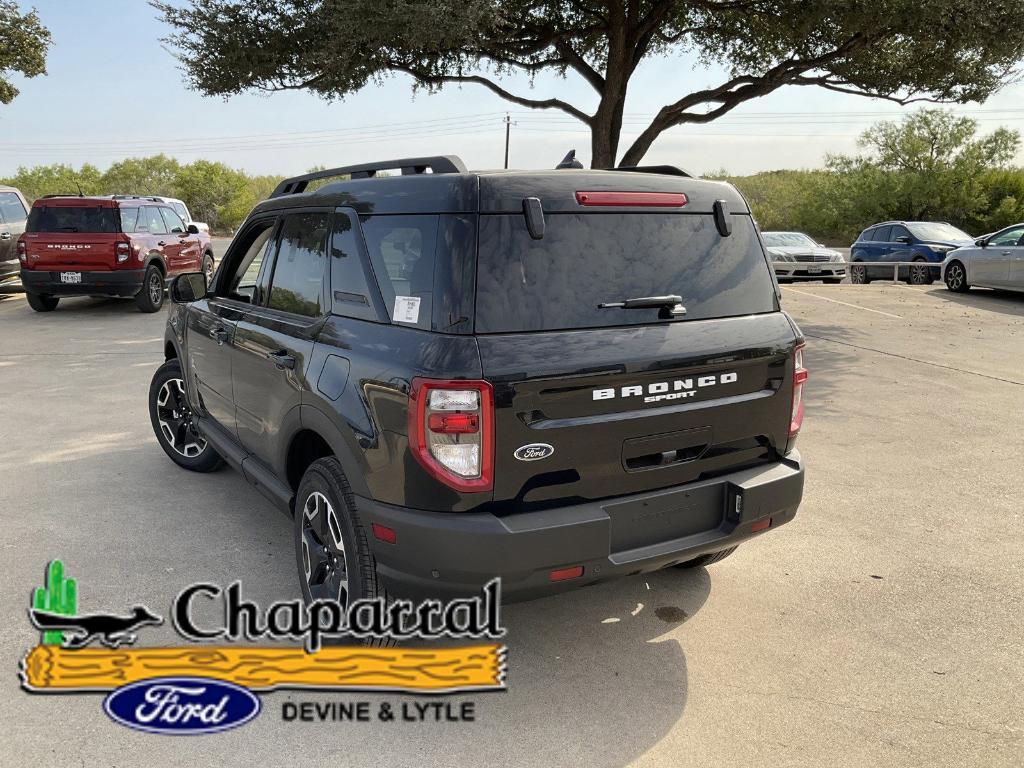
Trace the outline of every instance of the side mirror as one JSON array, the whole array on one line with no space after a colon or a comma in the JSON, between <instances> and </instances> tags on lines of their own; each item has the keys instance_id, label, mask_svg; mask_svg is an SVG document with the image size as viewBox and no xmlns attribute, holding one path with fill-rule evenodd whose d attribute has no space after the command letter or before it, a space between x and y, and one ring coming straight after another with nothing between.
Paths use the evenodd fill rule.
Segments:
<instances>
[{"instance_id":1,"label":"side mirror","mask_svg":"<svg viewBox=\"0 0 1024 768\"><path fill-rule=\"evenodd\" d=\"M976 239L975 244L980 247L984 248L988 246L988 239L984 237Z\"/></svg>"},{"instance_id":2,"label":"side mirror","mask_svg":"<svg viewBox=\"0 0 1024 768\"><path fill-rule=\"evenodd\" d=\"M904 235L896 238L895 241L899 243L906 244L910 244L912 239L908 236Z\"/></svg>"},{"instance_id":3,"label":"side mirror","mask_svg":"<svg viewBox=\"0 0 1024 768\"><path fill-rule=\"evenodd\" d=\"M187 232L190 234L199 234L200 230L194 223L189 223L187 226Z\"/></svg>"},{"instance_id":4,"label":"side mirror","mask_svg":"<svg viewBox=\"0 0 1024 768\"><path fill-rule=\"evenodd\" d=\"M208 290L205 273L201 272L181 274L172 281L170 289L170 297L172 302L178 304L187 304L206 297Z\"/></svg>"}]
</instances>

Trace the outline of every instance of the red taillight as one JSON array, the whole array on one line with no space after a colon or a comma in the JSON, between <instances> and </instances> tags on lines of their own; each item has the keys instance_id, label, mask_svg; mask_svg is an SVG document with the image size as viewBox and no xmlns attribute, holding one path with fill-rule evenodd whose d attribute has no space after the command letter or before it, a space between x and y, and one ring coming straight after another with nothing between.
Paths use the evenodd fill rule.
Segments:
<instances>
[{"instance_id":1,"label":"red taillight","mask_svg":"<svg viewBox=\"0 0 1024 768\"><path fill-rule=\"evenodd\" d=\"M804 366L803 360L804 352L804 344L799 344L794 351L794 371L791 416L789 432L789 441L787 449L792 448L795 439L801 428L804 414L804 406L802 394L804 385L808 378L808 371Z\"/></svg>"},{"instance_id":2,"label":"red taillight","mask_svg":"<svg viewBox=\"0 0 1024 768\"><path fill-rule=\"evenodd\" d=\"M389 527L376 523L371 523L371 529L373 534L376 539L388 544L397 544L397 534L395 530Z\"/></svg>"},{"instance_id":3,"label":"red taillight","mask_svg":"<svg viewBox=\"0 0 1024 768\"><path fill-rule=\"evenodd\" d=\"M555 582L577 578L582 576L584 572L584 567L580 565L560 569L552 570L549 575L550 581Z\"/></svg>"},{"instance_id":4,"label":"red taillight","mask_svg":"<svg viewBox=\"0 0 1024 768\"><path fill-rule=\"evenodd\" d=\"M686 205L688 201L687 196L683 193L632 192L590 191L576 191L575 196L578 204L585 206L655 207L681 207Z\"/></svg>"},{"instance_id":5,"label":"red taillight","mask_svg":"<svg viewBox=\"0 0 1024 768\"><path fill-rule=\"evenodd\" d=\"M493 484L494 438L493 390L489 382L477 380L436 380L415 378L411 384L408 431L410 448L418 461L433 477L460 491L477 492L491 491Z\"/></svg>"},{"instance_id":6,"label":"red taillight","mask_svg":"<svg viewBox=\"0 0 1024 768\"><path fill-rule=\"evenodd\" d=\"M121 264L127 262L131 255L131 247L129 242L117 242L115 251L117 264Z\"/></svg>"},{"instance_id":7,"label":"red taillight","mask_svg":"<svg viewBox=\"0 0 1024 768\"><path fill-rule=\"evenodd\" d=\"M27 260L27 250L26 245L24 240L19 239L16 246L17 255L20 262L25 263Z\"/></svg>"}]
</instances>

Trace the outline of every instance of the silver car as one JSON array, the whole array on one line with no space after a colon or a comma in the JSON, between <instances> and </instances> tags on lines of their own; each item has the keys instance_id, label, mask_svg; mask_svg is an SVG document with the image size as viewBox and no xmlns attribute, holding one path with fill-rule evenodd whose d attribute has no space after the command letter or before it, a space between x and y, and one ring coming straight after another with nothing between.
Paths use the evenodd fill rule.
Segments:
<instances>
[{"instance_id":1,"label":"silver car","mask_svg":"<svg viewBox=\"0 0 1024 768\"><path fill-rule=\"evenodd\" d=\"M950 252L941 264L941 277L949 291L964 292L975 286L1009 290L1024 291L1024 223L1010 226L999 231L979 238L974 245L959 248Z\"/></svg>"},{"instance_id":2,"label":"silver car","mask_svg":"<svg viewBox=\"0 0 1024 768\"><path fill-rule=\"evenodd\" d=\"M771 261L775 262L774 267L777 278L780 283L796 280L821 280L827 283L839 283L846 275L846 270L841 253L818 243L809 236L800 232L771 231L762 233L762 238Z\"/></svg>"}]
</instances>

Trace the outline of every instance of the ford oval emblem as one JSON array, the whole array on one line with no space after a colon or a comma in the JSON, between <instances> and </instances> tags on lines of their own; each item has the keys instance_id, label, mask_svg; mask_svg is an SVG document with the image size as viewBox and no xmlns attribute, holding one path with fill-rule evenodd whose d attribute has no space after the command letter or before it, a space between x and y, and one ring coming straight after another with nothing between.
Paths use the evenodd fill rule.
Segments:
<instances>
[{"instance_id":1,"label":"ford oval emblem","mask_svg":"<svg viewBox=\"0 0 1024 768\"><path fill-rule=\"evenodd\" d=\"M111 693L104 701L104 710L116 722L134 729L154 733L176 735L189 735L218 732L239 726L253 719L261 711L260 699L246 688L227 682L205 677L168 677L143 680L120 687Z\"/></svg>"},{"instance_id":2,"label":"ford oval emblem","mask_svg":"<svg viewBox=\"0 0 1024 768\"><path fill-rule=\"evenodd\" d=\"M534 443L522 446L514 452L514 457L521 461L534 461L544 459L549 457L554 453L554 449L551 445L543 443Z\"/></svg>"}]
</instances>

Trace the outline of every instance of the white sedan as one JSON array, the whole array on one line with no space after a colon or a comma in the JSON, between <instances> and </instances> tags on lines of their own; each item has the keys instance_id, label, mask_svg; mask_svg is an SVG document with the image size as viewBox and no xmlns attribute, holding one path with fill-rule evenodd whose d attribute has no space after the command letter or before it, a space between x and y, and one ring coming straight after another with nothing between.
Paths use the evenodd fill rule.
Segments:
<instances>
[{"instance_id":1,"label":"white sedan","mask_svg":"<svg viewBox=\"0 0 1024 768\"><path fill-rule=\"evenodd\" d=\"M941 264L941 278L949 290L956 292L964 292L975 286L1008 290L1024 291L1024 223L1013 225L995 233L979 238L973 246L962 247L950 252Z\"/></svg>"}]
</instances>

